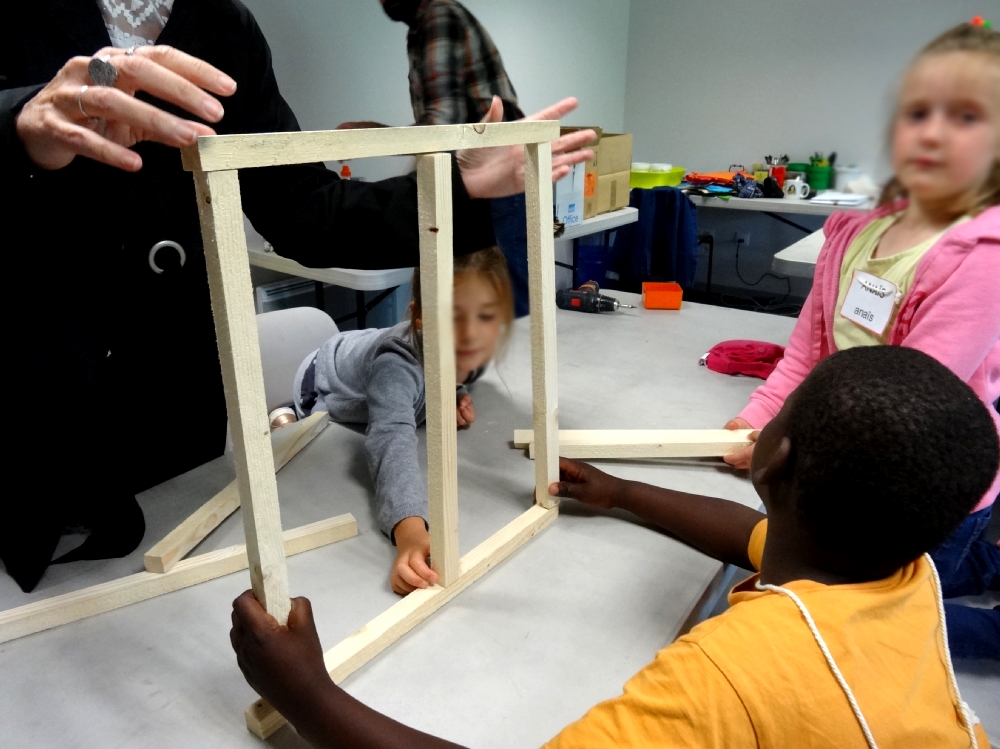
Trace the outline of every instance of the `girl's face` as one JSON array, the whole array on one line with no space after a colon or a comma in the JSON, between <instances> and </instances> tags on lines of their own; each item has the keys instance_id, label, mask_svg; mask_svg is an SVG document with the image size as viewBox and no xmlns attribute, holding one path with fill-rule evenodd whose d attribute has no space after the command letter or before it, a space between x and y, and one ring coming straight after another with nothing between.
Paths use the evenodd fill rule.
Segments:
<instances>
[{"instance_id":1,"label":"girl's face","mask_svg":"<svg viewBox=\"0 0 1000 749\"><path fill-rule=\"evenodd\" d=\"M1000 157L1000 66L983 54L963 52L932 54L916 63L905 80L893 132L892 157L896 176L914 199L924 202L954 201L960 203L973 197L983 185Z\"/></svg>"},{"instance_id":2,"label":"girl's face","mask_svg":"<svg viewBox=\"0 0 1000 749\"><path fill-rule=\"evenodd\" d=\"M457 374L464 380L470 372L487 364L494 355L502 332L501 304L497 293L488 280L478 273L472 272L456 277L453 295L454 311L453 320Z\"/></svg>"}]
</instances>

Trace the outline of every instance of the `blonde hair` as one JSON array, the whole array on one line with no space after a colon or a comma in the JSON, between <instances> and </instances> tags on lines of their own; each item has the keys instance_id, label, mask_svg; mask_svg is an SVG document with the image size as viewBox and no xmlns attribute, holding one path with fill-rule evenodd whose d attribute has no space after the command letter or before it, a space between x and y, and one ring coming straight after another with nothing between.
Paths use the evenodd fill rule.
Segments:
<instances>
[{"instance_id":1,"label":"blonde hair","mask_svg":"<svg viewBox=\"0 0 1000 749\"><path fill-rule=\"evenodd\" d=\"M919 62L933 55L957 52L984 54L992 58L996 63L1000 64L1000 33L990 28L969 23L963 23L945 32L926 45L918 54L909 67L908 72ZM1000 162L995 162L989 175L973 206L971 213L975 215L992 206L1000 204ZM895 174L882 190L878 203L879 207L891 204L908 196L907 191ZM893 116L890 128L890 135L895 126L896 116Z\"/></svg>"},{"instance_id":2,"label":"blonde hair","mask_svg":"<svg viewBox=\"0 0 1000 749\"><path fill-rule=\"evenodd\" d=\"M463 276L478 274L490 285L497 295L502 330L499 349L501 353L509 340L514 314L514 308L512 287L505 256L499 248L495 246L465 255L454 257L454 281L457 285ZM418 268L414 272L411 284L412 292L412 302L410 306L411 332L416 330L415 324L422 316L420 273Z\"/></svg>"}]
</instances>

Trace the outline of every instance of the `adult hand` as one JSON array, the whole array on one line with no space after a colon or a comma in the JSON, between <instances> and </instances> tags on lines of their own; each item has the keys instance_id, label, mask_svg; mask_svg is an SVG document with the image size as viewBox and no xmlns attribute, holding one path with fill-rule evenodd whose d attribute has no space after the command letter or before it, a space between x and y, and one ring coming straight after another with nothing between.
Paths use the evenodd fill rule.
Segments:
<instances>
[{"instance_id":1,"label":"adult hand","mask_svg":"<svg viewBox=\"0 0 1000 749\"><path fill-rule=\"evenodd\" d=\"M470 395L466 394L459 399L457 406L457 426L461 428L470 426L476 419L473 400Z\"/></svg>"},{"instance_id":2,"label":"adult hand","mask_svg":"<svg viewBox=\"0 0 1000 749\"><path fill-rule=\"evenodd\" d=\"M459 150L456 157L467 192L474 198L497 198L524 192L524 164L523 145ZM568 174L572 166L593 158L593 151L583 147L595 140L597 134L592 130L584 130L562 136L552 143L552 181L557 181ZM578 101L571 96L520 121L534 121L557 120L576 109ZM502 122L503 106L500 98L494 95L490 109L481 121L485 123Z\"/></svg>"},{"instance_id":3,"label":"adult hand","mask_svg":"<svg viewBox=\"0 0 1000 749\"><path fill-rule=\"evenodd\" d=\"M751 462L754 445L759 434L759 430L750 433L747 437L751 440L751 444L741 449L722 457L724 461L729 464L740 470L749 470ZM724 428L728 430L737 430L750 429L753 427L742 418L737 417L727 422Z\"/></svg>"},{"instance_id":4,"label":"adult hand","mask_svg":"<svg viewBox=\"0 0 1000 749\"><path fill-rule=\"evenodd\" d=\"M372 121L348 121L338 125L335 129L339 130L344 129L368 129L385 128L390 126L384 124Z\"/></svg>"},{"instance_id":5,"label":"adult hand","mask_svg":"<svg viewBox=\"0 0 1000 749\"><path fill-rule=\"evenodd\" d=\"M211 127L175 116L135 98L136 91L144 91L162 100L176 105L208 122L219 122L225 113L220 102L205 91L227 97L236 91L236 81L206 62L166 45L137 47L131 56L121 49L103 48L96 56L110 55L118 74L114 87L96 86L87 72L91 57L75 57L68 61L49 83L24 106L16 121L16 130L28 156L38 167L53 170L65 167L77 156L84 156L127 171L138 171L142 165L141 158L128 148L142 141L154 141L177 147L194 144L199 136L215 134Z\"/></svg>"},{"instance_id":6,"label":"adult hand","mask_svg":"<svg viewBox=\"0 0 1000 749\"><path fill-rule=\"evenodd\" d=\"M230 640L237 657L237 662L249 685L293 723L297 715L308 714L316 697L333 684L324 664L322 647L317 633L309 600L301 597L292 599L287 625L283 626L267 613L254 596L248 589L233 602L232 625Z\"/></svg>"},{"instance_id":7,"label":"adult hand","mask_svg":"<svg viewBox=\"0 0 1000 749\"><path fill-rule=\"evenodd\" d=\"M606 509L616 506L616 500L624 494L627 482L603 472L591 465L560 457L560 481L549 485L549 493L554 496L575 499L589 506Z\"/></svg>"},{"instance_id":8,"label":"adult hand","mask_svg":"<svg viewBox=\"0 0 1000 749\"><path fill-rule=\"evenodd\" d=\"M438 575L427 563L427 559L430 554L430 538L422 517L412 516L398 522L393 530L393 534L397 547L397 554L390 577L390 583L393 591L401 595L405 595L418 588L424 589L438 582Z\"/></svg>"}]
</instances>

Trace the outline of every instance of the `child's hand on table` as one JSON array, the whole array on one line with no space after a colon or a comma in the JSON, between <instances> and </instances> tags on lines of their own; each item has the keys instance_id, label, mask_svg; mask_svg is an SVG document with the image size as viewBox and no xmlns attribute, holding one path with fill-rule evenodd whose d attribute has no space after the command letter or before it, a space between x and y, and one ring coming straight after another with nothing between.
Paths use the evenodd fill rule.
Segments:
<instances>
[{"instance_id":1,"label":"child's hand on table","mask_svg":"<svg viewBox=\"0 0 1000 749\"><path fill-rule=\"evenodd\" d=\"M292 599L287 626L283 626L267 613L249 589L234 600L230 638L240 668L250 686L293 723L302 714L307 714L312 708L311 698L323 692L332 683L324 664L323 652L316 629L309 600L301 597Z\"/></svg>"},{"instance_id":2,"label":"child's hand on table","mask_svg":"<svg viewBox=\"0 0 1000 749\"><path fill-rule=\"evenodd\" d=\"M393 565L390 580L393 591L402 595L408 594L417 588L426 588L436 583L438 579L437 573L430 568L426 561L430 553L430 539L423 517L411 516L400 521L392 531L397 545L397 555Z\"/></svg>"},{"instance_id":3,"label":"child's hand on table","mask_svg":"<svg viewBox=\"0 0 1000 749\"><path fill-rule=\"evenodd\" d=\"M460 428L470 426L476 419L473 401L470 395L466 394L461 397L457 403L457 426Z\"/></svg>"},{"instance_id":4,"label":"child's hand on table","mask_svg":"<svg viewBox=\"0 0 1000 749\"><path fill-rule=\"evenodd\" d=\"M560 481L549 486L549 493L554 496L575 499L589 506L600 508L610 508L615 506L615 500L623 494L626 482L603 472L591 465L560 457Z\"/></svg>"},{"instance_id":5,"label":"child's hand on table","mask_svg":"<svg viewBox=\"0 0 1000 749\"><path fill-rule=\"evenodd\" d=\"M750 433L749 437L751 444L741 449L722 457L724 461L738 469L743 470L749 470L755 442L760 432L757 430ZM751 425L742 418L736 417L728 422L724 427L726 430L733 430L752 429Z\"/></svg>"}]
</instances>

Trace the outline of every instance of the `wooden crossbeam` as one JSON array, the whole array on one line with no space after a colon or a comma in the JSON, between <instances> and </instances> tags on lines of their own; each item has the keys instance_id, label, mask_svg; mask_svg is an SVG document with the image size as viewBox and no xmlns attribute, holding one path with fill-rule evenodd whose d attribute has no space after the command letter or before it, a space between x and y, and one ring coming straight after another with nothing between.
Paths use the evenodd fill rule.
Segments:
<instances>
[{"instance_id":1,"label":"wooden crossbeam","mask_svg":"<svg viewBox=\"0 0 1000 749\"><path fill-rule=\"evenodd\" d=\"M428 522L431 541L431 563L439 578L439 584L445 587L452 585L459 577L458 525L457 429L456 422L456 366L453 321L453 239L451 193L451 157L446 154L420 156L417 166L420 260L420 277L425 386L428 471Z\"/></svg>"},{"instance_id":2,"label":"wooden crossbeam","mask_svg":"<svg viewBox=\"0 0 1000 749\"><path fill-rule=\"evenodd\" d=\"M144 557L145 569L150 572L163 573L172 568L240 506L240 501L237 481L234 480L199 508L147 552ZM279 471L329 424L328 413L316 412L294 426L285 427L274 434L276 439L271 446L276 471Z\"/></svg>"},{"instance_id":3,"label":"wooden crossbeam","mask_svg":"<svg viewBox=\"0 0 1000 749\"><path fill-rule=\"evenodd\" d=\"M705 430L559 430L558 451L560 456L575 459L693 457L721 457L751 444L748 436L752 430L709 429ZM513 445L517 448L528 448L530 458L534 459L536 454L533 430L515 430Z\"/></svg>"},{"instance_id":4,"label":"wooden crossbeam","mask_svg":"<svg viewBox=\"0 0 1000 749\"><path fill-rule=\"evenodd\" d=\"M166 573L141 572L105 583L0 612L0 643L126 606L242 570L248 567L246 544L241 544L182 560ZM293 555L357 535L357 525L353 515L345 514L283 532L284 553Z\"/></svg>"},{"instance_id":5,"label":"wooden crossbeam","mask_svg":"<svg viewBox=\"0 0 1000 749\"><path fill-rule=\"evenodd\" d=\"M460 577L448 588L437 585L427 589L415 590L362 628L326 652L324 658L326 667L335 683L341 682L494 567L555 520L558 508L546 509L537 504L460 559ZM259 738L267 738L287 721L265 700L261 699L253 703L245 712L247 728Z\"/></svg>"},{"instance_id":6,"label":"wooden crossbeam","mask_svg":"<svg viewBox=\"0 0 1000 749\"><path fill-rule=\"evenodd\" d=\"M201 137L196 144L181 149L184 170L206 172L234 170L257 167L386 156L448 152L466 149L548 142L559 138L559 123L555 121L530 121L524 122L427 126L395 128L268 133Z\"/></svg>"},{"instance_id":7,"label":"wooden crossbeam","mask_svg":"<svg viewBox=\"0 0 1000 749\"><path fill-rule=\"evenodd\" d=\"M255 310L253 302L238 176L235 170L194 174L205 256L237 476L253 592L258 600L279 623L285 624L290 608L274 463L272 455Z\"/></svg>"}]
</instances>

